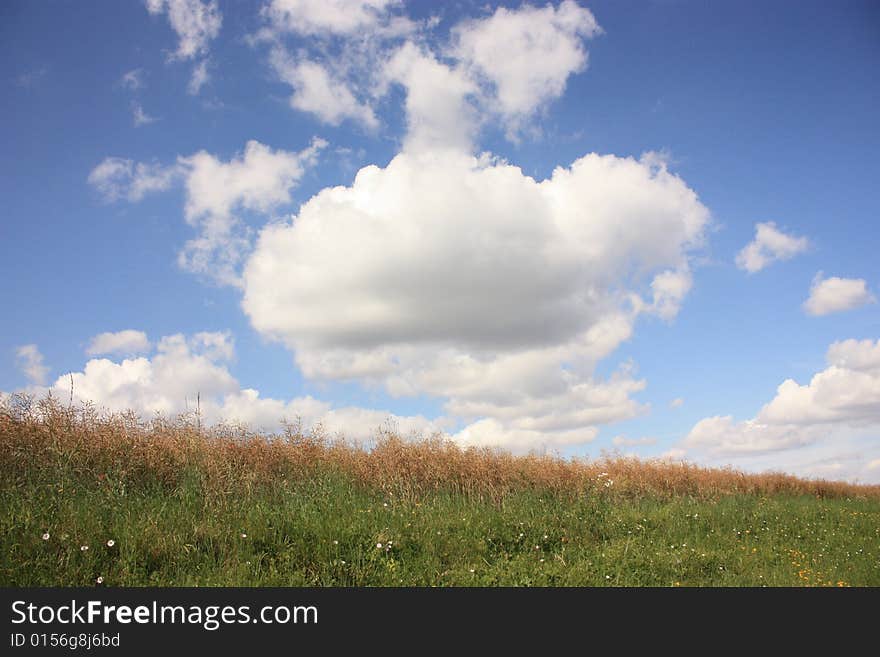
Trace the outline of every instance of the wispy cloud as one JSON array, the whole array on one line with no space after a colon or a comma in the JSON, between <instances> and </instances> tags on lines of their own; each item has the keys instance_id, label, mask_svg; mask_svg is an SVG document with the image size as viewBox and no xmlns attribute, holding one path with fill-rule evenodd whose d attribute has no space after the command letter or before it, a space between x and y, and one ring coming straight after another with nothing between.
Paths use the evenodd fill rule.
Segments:
<instances>
[{"instance_id":1,"label":"wispy cloud","mask_svg":"<svg viewBox=\"0 0 880 657\"><path fill-rule=\"evenodd\" d=\"M203 87L210 81L210 74L208 70L208 64L207 60L199 61L193 69L187 89L190 95L198 95Z\"/></svg>"},{"instance_id":2,"label":"wispy cloud","mask_svg":"<svg viewBox=\"0 0 880 657\"><path fill-rule=\"evenodd\" d=\"M124 198L132 202L140 201L147 193L168 190L182 172L178 165L164 166L157 163L136 163L131 160L117 157L108 157L95 167L88 176L88 183L94 187L106 202L113 202Z\"/></svg>"},{"instance_id":3,"label":"wispy cloud","mask_svg":"<svg viewBox=\"0 0 880 657\"><path fill-rule=\"evenodd\" d=\"M16 357L17 365L27 378L31 384L41 385L46 382L49 370L49 367L44 364L44 358L36 344L27 344L18 347L16 350Z\"/></svg>"},{"instance_id":4,"label":"wispy cloud","mask_svg":"<svg viewBox=\"0 0 880 657\"><path fill-rule=\"evenodd\" d=\"M178 37L177 50L171 55L172 59L186 60L207 54L210 42L218 36L222 25L222 17L216 0L146 0L146 8L151 15L166 15L171 27Z\"/></svg>"},{"instance_id":5,"label":"wispy cloud","mask_svg":"<svg viewBox=\"0 0 880 657\"><path fill-rule=\"evenodd\" d=\"M134 69L127 72L121 78L120 83L124 88L130 91L137 91L145 86L144 77L144 72L142 68Z\"/></svg>"},{"instance_id":6,"label":"wispy cloud","mask_svg":"<svg viewBox=\"0 0 880 657\"><path fill-rule=\"evenodd\" d=\"M179 61L198 60L193 68L187 88L189 94L196 96L210 79L208 68L208 59L211 42L218 37L222 26L223 18L218 6L217 0L145 0L146 8L151 15L166 15L172 29L178 37L177 49L169 55L169 61Z\"/></svg>"},{"instance_id":7,"label":"wispy cloud","mask_svg":"<svg viewBox=\"0 0 880 657\"><path fill-rule=\"evenodd\" d=\"M158 120L157 118L146 113L141 104L137 102L132 102L131 106L133 121L133 125L136 127L152 124Z\"/></svg>"},{"instance_id":8,"label":"wispy cloud","mask_svg":"<svg viewBox=\"0 0 880 657\"><path fill-rule=\"evenodd\" d=\"M38 86L47 74L48 70L45 66L44 66L19 74L15 79L16 85L23 88L32 88Z\"/></svg>"}]
</instances>

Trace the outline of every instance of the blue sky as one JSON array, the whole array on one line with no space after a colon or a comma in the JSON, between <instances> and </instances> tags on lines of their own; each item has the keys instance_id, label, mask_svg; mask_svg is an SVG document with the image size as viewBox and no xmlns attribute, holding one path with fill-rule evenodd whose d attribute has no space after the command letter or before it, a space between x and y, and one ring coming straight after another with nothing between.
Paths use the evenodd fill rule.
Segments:
<instances>
[{"instance_id":1,"label":"blue sky","mask_svg":"<svg viewBox=\"0 0 880 657\"><path fill-rule=\"evenodd\" d=\"M181 413L199 391L211 420L236 419L270 429L288 415L357 437L367 436L388 417L404 432L443 431L460 443L593 456L604 450L814 476L880 481L880 285L878 210L880 11L874 3L734 2L452 3L150 0L144 2L6 2L0 10L2 113L0 272L6 284L6 311L0 324L0 390L43 394L73 373L77 395L112 410Z\"/></svg>"}]
</instances>

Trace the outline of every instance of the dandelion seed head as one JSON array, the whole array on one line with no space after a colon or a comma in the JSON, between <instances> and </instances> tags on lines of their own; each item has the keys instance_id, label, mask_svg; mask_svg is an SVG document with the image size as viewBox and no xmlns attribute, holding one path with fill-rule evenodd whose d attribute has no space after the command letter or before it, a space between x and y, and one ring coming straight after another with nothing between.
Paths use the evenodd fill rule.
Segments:
<instances>
[{"instance_id":1,"label":"dandelion seed head","mask_svg":"<svg viewBox=\"0 0 880 657\"><path fill-rule=\"evenodd\" d=\"M115 545L115 541L113 539L109 539L106 544L108 547L112 547Z\"/></svg>"},{"instance_id":2,"label":"dandelion seed head","mask_svg":"<svg viewBox=\"0 0 880 657\"><path fill-rule=\"evenodd\" d=\"M50 536L51 535L47 532L42 534L42 540L46 541L49 540Z\"/></svg>"}]
</instances>

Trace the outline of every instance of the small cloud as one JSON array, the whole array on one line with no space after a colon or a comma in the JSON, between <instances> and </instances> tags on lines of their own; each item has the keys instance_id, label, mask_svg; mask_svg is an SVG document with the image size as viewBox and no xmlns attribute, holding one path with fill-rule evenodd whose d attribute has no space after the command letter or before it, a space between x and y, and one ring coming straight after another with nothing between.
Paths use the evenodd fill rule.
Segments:
<instances>
[{"instance_id":1,"label":"small cloud","mask_svg":"<svg viewBox=\"0 0 880 657\"><path fill-rule=\"evenodd\" d=\"M133 122L135 127L139 127L156 122L158 119L146 113L141 105L137 102L133 102L131 107L133 116Z\"/></svg>"},{"instance_id":2,"label":"small cloud","mask_svg":"<svg viewBox=\"0 0 880 657\"><path fill-rule=\"evenodd\" d=\"M866 469L867 470L875 470L880 469L880 458L871 461L867 464Z\"/></svg>"},{"instance_id":3,"label":"small cloud","mask_svg":"<svg viewBox=\"0 0 880 657\"><path fill-rule=\"evenodd\" d=\"M681 448L672 448L661 455L662 459L673 461L679 461L684 460L686 454L686 450Z\"/></svg>"},{"instance_id":4,"label":"small cloud","mask_svg":"<svg viewBox=\"0 0 880 657\"><path fill-rule=\"evenodd\" d=\"M551 3L542 8L524 4L518 9L497 8L491 16L461 22L452 29L452 42L449 54L460 61L462 66L484 81L482 85L506 130L508 138L515 142L519 135L530 132L530 120L564 93L569 77L585 70L588 63L588 53L584 46L585 41L603 33L591 11L574 2L562 2L555 8Z\"/></svg>"},{"instance_id":5,"label":"small cloud","mask_svg":"<svg viewBox=\"0 0 880 657\"><path fill-rule=\"evenodd\" d=\"M876 298L868 289L865 279L849 279L836 277L824 278L821 270L813 279L808 299L803 303L803 308L806 313L813 316L820 316L853 309L876 302Z\"/></svg>"},{"instance_id":6,"label":"small cloud","mask_svg":"<svg viewBox=\"0 0 880 657\"><path fill-rule=\"evenodd\" d=\"M756 223L755 239L740 251L736 258L736 263L739 268L751 273L755 273L777 261L787 260L809 249L809 241L804 237L798 237L784 233L777 228L774 222Z\"/></svg>"},{"instance_id":7,"label":"small cloud","mask_svg":"<svg viewBox=\"0 0 880 657\"><path fill-rule=\"evenodd\" d=\"M131 91L137 91L145 86L144 79L144 72L142 68L134 69L127 72L121 78L120 83L123 87Z\"/></svg>"},{"instance_id":8,"label":"small cloud","mask_svg":"<svg viewBox=\"0 0 880 657\"><path fill-rule=\"evenodd\" d=\"M684 399L680 397L672 400L669 404L670 408L680 408L684 403Z\"/></svg>"},{"instance_id":9,"label":"small cloud","mask_svg":"<svg viewBox=\"0 0 880 657\"><path fill-rule=\"evenodd\" d=\"M271 51L270 64L281 81L293 88L293 93L289 99L290 106L295 109L312 114L325 123L336 126L349 119L359 123L370 131L378 129L379 122L372 108L368 105L359 101L346 81L337 77L321 63L308 60L294 60L280 45Z\"/></svg>"},{"instance_id":10,"label":"small cloud","mask_svg":"<svg viewBox=\"0 0 880 657\"><path fill-rule=\"evenodd\" d=\"M94 336L86 350L86 354L90 356L113 354L122 354L126 355L139 354L149 351L151 346L145 332L129 329L116 332L106 332Z\"/></svg>"},{"instance_id":11,"label":"small cloud","mask_svg":"<svg viewBox=\"0 0 880 657\"><path fill-rule=\"evenodd\" d=\"M44 358L36 344L28 344L20 346L16 349L16 359L18 368L21 370L32 384L39 385L45 384L48 377L49 367L44 364Z\"/></svg>"}]
</instances>

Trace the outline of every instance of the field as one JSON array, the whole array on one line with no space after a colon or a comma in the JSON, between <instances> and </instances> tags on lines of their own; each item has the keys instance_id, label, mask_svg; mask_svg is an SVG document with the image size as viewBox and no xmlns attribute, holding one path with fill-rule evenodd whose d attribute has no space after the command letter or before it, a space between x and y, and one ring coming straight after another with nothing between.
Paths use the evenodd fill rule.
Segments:
<instances>
[{"instance_id":1,"label":"field","mask_svg":"<svg viewBox=\"0 0 880 657\"><path fill-rule=\"evenodd\" d=\"M708 470L685 464L609 457L598 461L573 461L543 456L518 457L486 450L463 450L437 438L413 442L383 431L370 451L294 426L277 435L253 435L238 427L201 428L189 418L142 423L131 415L101 416L88 408L68 409L55 402L15 399L0 407L0 586L880 586L880 487L796 479L782 474L748 475L730 470Z\"/></svg>"}]
</instances>

